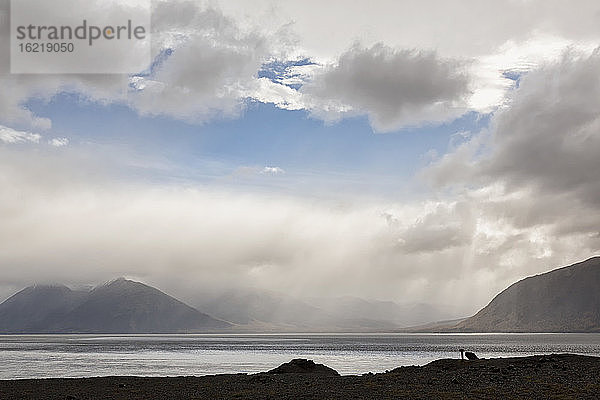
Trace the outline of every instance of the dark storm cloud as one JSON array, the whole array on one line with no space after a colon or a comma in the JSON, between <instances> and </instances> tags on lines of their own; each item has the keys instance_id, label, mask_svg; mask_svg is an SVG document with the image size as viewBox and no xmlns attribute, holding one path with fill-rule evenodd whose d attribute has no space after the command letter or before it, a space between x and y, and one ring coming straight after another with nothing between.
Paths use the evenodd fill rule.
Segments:
<instances>
[{"instance_id":1,"label":"dark storm cloud","mask_svg":"<svg viewBox=\"0 0 600 400\"><path fill-rule=\"evenodd\" d=\"M321 74L317 74L305 91L325 103L338 103L339 110L349 106L356 112L368 114L375 128L379 130L389 130L405 124L415 124L443 119L451 115L455 116L464 106L464 101L469 92L469 79L463 64L454 60L441 59L435 52L408 50L397 50L380 44L365 48L356 45L341 55L336 64L328 68Z\"/></svg>"}]
</instances>

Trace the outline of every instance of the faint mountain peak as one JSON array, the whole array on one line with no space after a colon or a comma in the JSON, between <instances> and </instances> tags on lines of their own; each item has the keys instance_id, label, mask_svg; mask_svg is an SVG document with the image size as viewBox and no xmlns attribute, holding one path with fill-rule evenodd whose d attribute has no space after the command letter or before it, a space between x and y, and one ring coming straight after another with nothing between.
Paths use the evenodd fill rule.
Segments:
<instances>
[{"instance_id":1,"label":"faint mountain peak","mask_svg":"<svg viewBox=\"0 0 600 400\"><path fill-rule=\"evenodd\" d=\"M122 285L135 284L143 284L139 282L128 279L124 277L119 277L115 279L113 279L108 281L103 284L96 286L96 288L101 287L118 286Z\"/></svg>"}]
</instances>

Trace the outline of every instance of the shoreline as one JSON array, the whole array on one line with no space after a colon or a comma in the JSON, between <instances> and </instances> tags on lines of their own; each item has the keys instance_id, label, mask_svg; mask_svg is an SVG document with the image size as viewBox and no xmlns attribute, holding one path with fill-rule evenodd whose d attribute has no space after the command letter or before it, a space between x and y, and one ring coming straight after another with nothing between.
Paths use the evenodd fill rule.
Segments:
<instances>
[{"instance_id":1,"label":"shoreline","mask_svg":"<svg viewBox=\"0 0 600 400\"><path fill-rule=\"evenodd\" d=\"M232 374L197 376L159 377L114 376L82 378L57 378L0 380L0 398L7 400L18 399L67 399L71 400L104 399L152 400L157 399L291 399L295 398L312 399L342 399L443 398L453 399L472 398L529 398L533 397L593 399L600 398L600 357L569 354L553 354L521 357L482 359L469 361L457 359L439 359L423 366L404 366L382 373L370 373L359 375L340 375L330 368L304 360L295 360L270 371L253 374Z\"/></svg>"}]
</instances>

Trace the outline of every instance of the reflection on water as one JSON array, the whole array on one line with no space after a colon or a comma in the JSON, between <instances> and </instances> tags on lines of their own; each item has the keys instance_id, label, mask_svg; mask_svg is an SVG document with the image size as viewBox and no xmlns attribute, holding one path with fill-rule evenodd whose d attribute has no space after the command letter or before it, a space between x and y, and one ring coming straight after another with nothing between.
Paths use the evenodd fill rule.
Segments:
<instances>
[{"instance_id":1,"label":"reflection on water","mask_svg":"<svg viewBox=\"0 0 600 400\"><path fill-rule=\"evenodd\" d=\"M156 376L200 375L224 373L254 373L268 370L294 358L309 358L329 366L344 374L359 374L371 371L378 372L404 365L422 365L436 359L459 357L458 349L463 346L484 358L567 352L600 356L600 334L313 334L242 334L236 335L0 335L0 379L121 375Z\"/></svg>"}]
</instances>

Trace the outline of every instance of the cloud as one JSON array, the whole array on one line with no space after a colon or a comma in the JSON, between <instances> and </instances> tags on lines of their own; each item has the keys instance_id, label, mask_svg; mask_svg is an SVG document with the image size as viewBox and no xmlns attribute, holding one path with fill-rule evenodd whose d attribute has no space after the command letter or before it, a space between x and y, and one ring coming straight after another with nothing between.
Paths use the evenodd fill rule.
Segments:
<instances>
[{"instance_id":1,"label":"cloud","mask_svg":"<svg viewBox=\"0 0 600 400\"><path fill-rule=\"evenodd\" d=\"M79 93L82 100L91 100L99 102L107 102L122 101L124 97L124 90L127 86L128 81L127 76L116 74L70 74L66 75L54 74L10 74L10 57L1 57L0 62L0 87L2 91L0 98L0 124L20 125L43 130L50 129L52 124L50 119L35 115L27 106L27 101L33 98L47 100L62 92ZM8 24L0 26L0 54L10 54L10 32ZM0 12L8 10L8 1L0 1ZM55 13L61 13L62 9L56 8Z\"/></svg>"},{"instance_id":2,"label":"cloud","mask_svg":"<svg viewBox=\"0 0 600 400\"><path fill-rule=\"evenodd\" d=\"M600 6L595 0L577 0L576 7L558 0L504 1L484 0L455 3L433 0L410 3L385 0L348 2L341 0L331 0L326 3L310 0L297 4L291 2L255 1L250 5L240 0L227 0L220 3L227 14L237 19L260 18L265 25L273 26L294 21L292 28L296 44L295 52L322 65L335 64L340 55L345 53L357 41L368 49L380 43L397 51L417 49L426 53L434 50L441 60L468 60L467 68L472 93L466 100L469 109L487 113L495 110L502 102L507 91L511 90L515 83L505 75L506 71L531 71L543 63L557 58L568 47L587 49L596 46L600 37L600 28L596 21ZM313 115L329 120L354 115L353 113L340 114L342 102L333 99L320 105L302 98L304 108L314 110ZM281 99L273 103L296 107L300 102ZM433 122L443 119L439 109L434 113ZM386 130L386 125L374 127L379 130ZM339 18L340 9L344 10L344 18ZM429 117L425 113L422 118L414 118L425 120Z\"/></svg>"},{"instance_id":3,"label":"cloud","mask_svg":"<svg viewBox=\"0 0 600 400\"><path fill-rule=\"evenodd\" d=\"M402 230L398 242L399 247L408 253L428 253L442 251L458 247L470 245L472 240L475 229L475 218L471 215L472 209L471 205L462 203L443 203L437 205L434 209L428 212L418 214L418 220L414 223Z\"/></svg>"},{"instance_id":4,"label":"cloud","mask_svg":"<svg viewBox=\"0 0 600 400\"><path fill-rule=\"evenodd\" d=\"M576 8L557 2L538 1L501 3L485 1L456 5L432 0L410 5L388 2L346 4L321 2L311 7L268 1L248 3L229 0L207 6L203 3L187 1L153 1L152 30L154 63L147 70L133 75L27 75L9 74L9 58L0 59L0 86L7 95L0 96L0 123L27 126L33 129L51 129L51 120L33 114L26 104L32 98L47 100L60 93L76 93L85 101L123 104L145 115L163 115L196 123L202 123L215 118L240 116L248 101L268 102L287 110L309 110L313 116L329 121L359 114L367 114L377 131L393 130L403 126L436 123L450 119L470 109L491 111L497 107L514 82L502 75L507 70L530 70L538 63L570 46L584 47L600 38L600 34L594 16L600 9L595 1L579 1ZM285 65L278 79L271 80L259 75L266 65ZM6 23L0 27L0 52L9 52L9 27ZM336 21L335 25L315 23L314 6L320 10L319 18ZM424 29L426 18L437 20L436 29ZM8 11L8 1L2 0L0 11ZM341 6L345 11L345 19L336 18ZM356 41L365 45L351 47Z\"/></svg>"},{"instance_id":5,"label":"cloud","mask_svg":"<svg viewBox=\"0 0 600 400\"><path fill-rule=\"evenodd\" d=\"M169 53L149 74L135 77L132 81L134 88L139 89L129 94L129 101L132 106L143 114L164 114L178 118L201 122L209 118L220 115L233 116L238 115L243 108L247 93L257 80L257 72L262 64L271 56L271 47L279 41L274 37L268 38L256 30L242 30L234 21L213 8L204 9L191 2L158 2L153 12L153 31L157 36L158 46Z\"/></svg>"},{"instance_id":6,"label":"cloud","mask_svg":"<svg viewBox=\"0 0 600 400\"><path fill-rule=\"evenodd\" d=\"M21 143L26 142L39 143L41 136L40 134L23 131L19 131L0 125L0 141L4 143L10 144Z\"/></svg>"},{"instance_id":7,"label":"cloud","mask_svg":"<svg viewBox=\"0 0 600 400\"><path fill-rule=\"evenodd\" d=\"M50 100L59 93L76 93L84 100L106 104L115 103L127 105L141 114L162 115L200 123L212 118L225 116L230 117L237 116L244 109L248 94L254 91L258 84L257 73L263 63L273 56L282 39L277 36L268 37L257 29L239 27L237 23L218 10L194 2L178 1L172 2L161 1L153 3L152 22L153 57L155 61L147 70L129 76L122 74L105 74L31 75L11 74L9 61L6 57L0 60L0 86L4 92L0 99L0 123L19 124L44 129L51 128L51 120L33 114L26 104L30 98ZM0 51L8 55L10 47L9 27L0 25Z\"/></svg>"},{"instance_id":8,"label":"cloud","mask_svg":"<svg viewBox=\"0 0 600 400\"><path fill-rule=\"evenodd\" d=\"M247 93L249 97L257 101L265 103L271 103L284 110L301 110L306 108L306 102L301 93L296 89L291 88L283 84L274 82L269 79L263 77L258 79L255 86Z\"/></svg>"},{"instance_id":9,"label":"cloud","mask_svg":"<svg viewBox=\"0 0 600 400\"><path fill-rule=\"evenodd\" d=\"M583 56L567 53L559 63L553 64L523 78L520 89L512 101L509 109L499 114L494 122L492 155L478 163L482 168L479 174L485 178L502 180L511 191L531 186L542 194L548 196L570 193L582 201L600 206L600 177L596 172L600 166L600 116L600 77L597 72L600 67L600 53L596 52L590 56Z\"/></svg>"},{"instance_id":10,"label":"cloud","mask_svg":"<svg viewBox=\"0 0 600 400\"><path fill-rule=\"evenodd\" d=\"M48 143L53 146L56 147L61 147L65 146L69 144L69 139L64 137L59 137L61 138L54 138L50 140L49 141Z\"/></svg>"},{"instance_id":11,"label":"cloud","mask_svg":"<svg viewBox=\"0 0 600 400\"><path fill-rule=\"evenodd\" d=\"M600 149L600 77L597 72L600 67L600 53L596 52L589 56L570 53L566 53L560 62L550 64L523 77L519 89L513 93L508 106L496 113L492 121L490 130L480 133L443 158L428 171L429 177L438 184L447 184L478 181L482 183L503 182L508 191L516 191L526 188L531 188L545 196L572 194L582 201L600 205L600 178L596 172L600 166L598 156Z\"/></svg>"},{"instance_id":12,"label":"cloud","mask_svg":"<svg viewBox=\"0 0 600 400\"><path fill-rule=\"evenodd\" d=\"M268 175L276 175L285 174L285 170L282 169L282 168L274 166L265 166L260 172L261 174Z\"/></svg>"},{"instance_id":13,"label":"cloud","mask_svg":"<svg viewBox=\"0 0 600 400\"><path fill-rule=\"evenodd\" d=\"M459 115L465 111L466 99L469 93L469 79L464 65L457 61L442 59L433 52L406 50L397 50L381 44L377 44L369 48L364 48L356 45L341 55L336 64L325 68L323 72L316 74L313 80L302 91L313 98L317 105L312 112L326 119L339 118L341 114L350 112L367 114L376 130L384 131L391 130L402 126L442 120Z\"/></svg>"},{"instance_id":14,"label":"cloud","mask_svg":"<svg viewBox=\"0 0 600 400\"><path fill-rule=\"evenodd\" d=\"M389 0L355 1L351 3L344 0L332 0L325 2L317 0L306 0L301 3L270 0L257 0L250 3L244 0L222 0L220 5L226 13L238 19L251 18L262 19L264 25L275 26L293 21L299 48L303 49L305 54L313 55L320 60L331 59L334 55L342 53L358 39L369 47L380 41L394 48L437 49L443 57L476 57L488 55L509 41L516 44L529 39L537 32L567 39L572 42L597 40L600 33L597 17L600 6L596 0L577 0L572 3L556 0L503 1L491 0L469 0L458 2L449 2L438 0L424 0L417 2L401 2ZM342 9L344 18L339 17Z\"/></svg>"},{"instance_id":15,"label":"cloud","mask_svg":"<svg viewBox=\"0 0 600 400\"><path fill-rule=\"evenodd\" d=\"M600 68L600 53L597 51L590 55L573 52L566 52L560 61L551 63L522 77L519 88L513 92L506 106L494 115L490 128L475 135L433 164L422 175L437 187L456 192L487 193L481 205L483 211L498 218L519 234L536 230L555 241L577 236L590 245L592 251L598 251L598 243L594 238L600 218L600 178L596 172L600 169L600 77L597 72Z\"/></svg>"},{"instance_id":16,"label":"cloud","mask_svg":"<svg viewBox=\"0 0 600 400\"><path fill-rule=\"evenodd\" d=\"M0 125L0 142L7 144L30 143L35 144L39 144L42 138L40 134L27 131L16 130L12 128ZM48 140L48 144L54 147L60 147L65 146L69 144L69 139L64 137L59 137Z\"/></svg>"},{"instance_id":17,"label":"cloud","mask_svg":"<svg viewBox=\"0 0 600 400\"><path fill-rule=\"evenodd\" d=\"M364 201L339 193L339 199L255 191L248 188L195 187L188 184L150 184L114 176L114 171L107 169L104 155L80 154L69 145L60 154L48 148L19 148L3 145L0 149L0 227L2 286L13 288L37 282L96 283L124 275L137 278L183 296L196 293L206 287L229 289L248 286L306 296L350 295L410 302L444 302L454 307L457 312L467 314L482 306L497 292L516 280L586 256L600 245L600 237L588 235L589 231L557 233L555 224L534 226L526 220L516 221L511 218L515 210L532 210L538 201L524 194L511 194L512 201L488 189L446 200L395 202L385 199Z\"/></svg>"},{"instance_id":18,"label":"cloud","mask_svg":"<svg viewBox=\"0 0 600 400\"><path fill-rule=\"evenodd\" d=\"M280 167L274 166L267 166L263 167L255 166L243 166L235 169L231 175L232 177L249 178L260 176L273 176L282 175L286 174L286 171Z\"/></svg>"}]
</instances>

